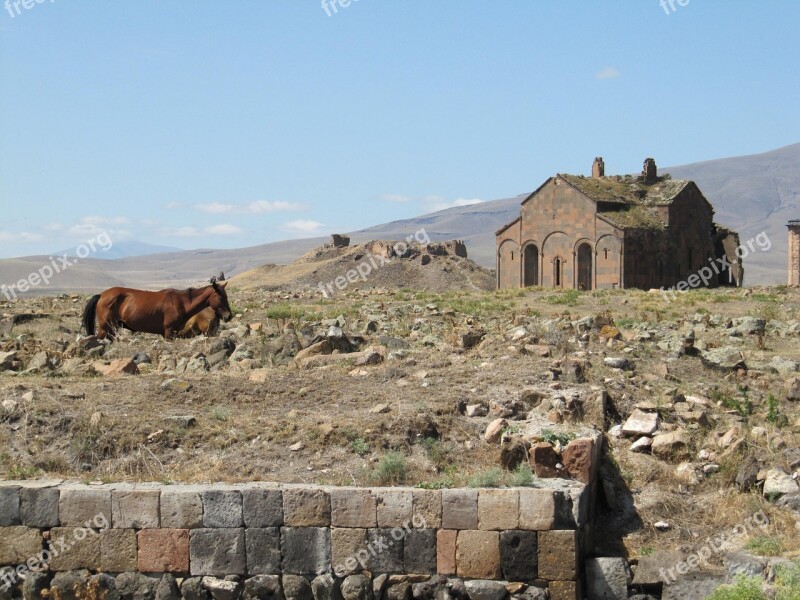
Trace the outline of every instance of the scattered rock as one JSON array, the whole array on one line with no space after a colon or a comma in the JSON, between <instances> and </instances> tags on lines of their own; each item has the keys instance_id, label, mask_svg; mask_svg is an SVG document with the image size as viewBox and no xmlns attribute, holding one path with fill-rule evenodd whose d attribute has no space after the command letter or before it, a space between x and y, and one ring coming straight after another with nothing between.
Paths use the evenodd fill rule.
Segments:
<instances>
[{"instance_id":1,"label":"scattered rock","mask_svg":"<svg viewBox=\"0 0 800 600\"><path fill-rule=\"evenodd\" d=\"M794 481L790 475L780 468L772 468L767 471L764 482L763 495L766 499L774 500L784 495L793 493L799 491L798 483Z\"/></svg>"},{"instance_id":2,"label":"scattered rock","mask_svg":"<svg viewBox=\"0 0 800 600\"><path fill-rule=\"evenodd\" d=\"M622 430L624 435L633 436L648 436L654 433L659 428L659 416L657 412L645 412L636 408L623 425Z\"/></svg>"},{"instance_id":3,"label":"scattered rock","mask_svg":"<svg viewBox=\"0 0 800 600\"><path fill-rule=\"evenodd\" d=\"M508 428L508 421L503 418L498 418L491 422L485 431L484 438L488 443L498 443L504 430Z\"/></svg>"}]
</instances>

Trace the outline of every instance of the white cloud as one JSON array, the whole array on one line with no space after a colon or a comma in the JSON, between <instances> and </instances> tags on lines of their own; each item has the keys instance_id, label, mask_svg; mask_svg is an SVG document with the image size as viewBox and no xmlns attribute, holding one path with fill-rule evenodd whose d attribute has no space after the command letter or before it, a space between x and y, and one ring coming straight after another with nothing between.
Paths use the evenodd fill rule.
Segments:
<instances>
[{"instance_id":1,"label":"white cloud","mask_svg":"<svg viewBox=\"0 0 800 600\"><path fill-rule=\"evenodd\" d=\"M167 236L186 237L213 236L239 235L245 232L242 229L234 225L228 224L219 224L202 228L191 226L186 226L178 228L170 228L162 230L161 234Z\"/></svg>"},{"instance_id":2,"label":"white cloud","mask_svg":"<svg viewBox=\"0 0 800 600\"><path fill-rule=\"evenodd\" d=\"M447 201L440 197L434 197L436 196L427 198L426 205L430 211L434 212L456 207L462 207L475 205L484 202L482 199L473 199L459 198L453 201Z\"/></svg>"},{"instance_id":3,"label":"white cloud","mask_svg":"<svg viewBox=\"0 0 800 600\"><path fill-rule=\"evenodd\" d=\"M242 229L234 225L228 224L219 224L204 228L204 233L211 235L235 235L243 233Z\"/></svg>"},{"instance_id":4,"label":"white cloud","mask_svg":"<svg viewBox=\"0 0 800 600\"><path fill-rule=\"evenodd\" d=\"M184 204L176 202L171 202L164 205L164 208L168 210L172 210L179 209L184 207Z\"/></svg>"},{"instance_id":5,"label":"white cloud","mask_svg":"<svg viewBox=\"0 0 800 600\"><path fill-rule=\"evenodd\" d=\"M608 66L596 73L595 77L600 80L619 78L622 74L616 69L612 67Z\"/></svg>"},{"instance_id":6,"label":"white cloud","mask_svg":"<svg viewBox=\"0 0 800 600\"><path fill-rule=\"evenodd\" d=\"M382 201L400 203L405 203L413 201L413 198L409 196L398 194L383 194L377 198Z\"/></svg>"},{"instance_id":7,"label":"white cloud","mask_svg":"<svg viewBox=\"0 0 800 600\"><path fill-rule=\"evenodd\" d=\"M0 231L0 242L32 242L41 241L44 239L41 235L25 231L21 232L10 232Z\"/></svg>"},{"instance_id":8,"label":"white cloud","mask_svg":"<svg viewBox=\"0 0 800 600\"><path fill-rule=\"evenodd\" d=\"M267 213L297 211L302 210L304 207L300 204L283 201L274 201L258 200L253 202L235 204L217 202L193 205L195 209L205 213L214 214L234 213L241 214L263 214Z\"/></svg>"},{"instance_id":9,"label":"white cloud","mask_svg":"<svg viewBox=\"0 0 800 600\"><path fill-rule=\"evenodd\" d=\"M322 233L322 229L325 225L319 222L311 220L295 220L283 224L280 228L284 231L305 236L312 236Z\"/></svg>"},{"instance_id":10,"label":"white cloud","mask_svg":"<svg viewBox=\"0 0 800 600\"><path fill-rule=\"evenodd\" d=\"M83 224L92 225L120 225L130 223L128 218L119 216L115 217L93 216L87 216L82 218L78 221Z\"/></svg>"}]
</instances>

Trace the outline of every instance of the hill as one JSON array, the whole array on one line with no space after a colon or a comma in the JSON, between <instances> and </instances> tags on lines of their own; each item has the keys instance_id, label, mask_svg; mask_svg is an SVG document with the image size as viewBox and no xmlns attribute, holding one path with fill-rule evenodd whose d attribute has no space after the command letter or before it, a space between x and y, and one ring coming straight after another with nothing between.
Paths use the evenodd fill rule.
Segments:
<instances>
[{"instance_id":1,"label":"hill","mask_svg":"<svg viewBox=\"0 0 800 600\"><path fill-rule=\"evenodd\" d=\"M695 180L716 210L716 221L740 232L743 242L765 231L772 242L771 250L752 254L745 259L745 285L785 283L787 255L787 220L800 217L800 144L794 144L767 153L715 160L660 169L677 177ZM324 243L327 238L313 238L277 242L239 249L204 249L162 253L105 260L89 258L52 281L49 286L35 289L36 293L64 291L93 291L107 287L109 281L121 281L127 285L146 288L183 287L201 282L221 270L230 275L239 274L266 264L287 264ZM518 216L520 203L529 193L469 206L452 208L408 219L394 221L349 233L354 244L377 239L401 239L423 229L432 241L463 240L466 244L470 258L485 268L494 268L495 231ZM45 263L42 257L0 260L0 282L13 282Z\"/></svg>"}]
</instances>

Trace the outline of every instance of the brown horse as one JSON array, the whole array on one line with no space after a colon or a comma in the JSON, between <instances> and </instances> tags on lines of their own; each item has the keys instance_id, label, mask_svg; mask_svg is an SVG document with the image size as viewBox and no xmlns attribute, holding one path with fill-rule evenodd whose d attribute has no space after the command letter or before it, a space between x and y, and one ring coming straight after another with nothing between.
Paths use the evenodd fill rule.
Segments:
<instances>
[{"instance_id":1,"label":"brown horse","mask_svg":"<svg viewBox=\"0 0 800 600\"><path fill-rule=\"evenodd\" d=\"M112 288L90 298L83 313L82 322L87 334L95 335L95 318L98 322L98 339L108 338L113 341L117 328L122 327L133 331L159 334L168 339L173 339L186 325L191 318L201 311L209 307L213 309L216 316L228 322L232 317L225 289L227 282L219 284L212 278L211 285L197 289L180 290L168 289L155 292L118 287Z\"/></svg>"},{"instance_id":2,"label":"brown horse","mask_svg":"<svg viewBox=\"0 0 800 600\"><path fill-rule=\"evenodd\" d=\"M213 308L208 307L195 315L189 319L184 327L177 335L182 338L190 338L198 335L215 336L219 329L220 320Z\"/></svg>"}]
</instances>

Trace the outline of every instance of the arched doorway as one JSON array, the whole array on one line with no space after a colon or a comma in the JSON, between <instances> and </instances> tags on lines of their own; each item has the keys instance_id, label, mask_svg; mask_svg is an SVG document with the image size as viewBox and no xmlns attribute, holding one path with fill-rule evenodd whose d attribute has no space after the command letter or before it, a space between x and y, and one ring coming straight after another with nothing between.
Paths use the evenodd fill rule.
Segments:
<instances>
[{"instance_id":1,"label":"arched doorway","mask_svg":"<svg viewBox=\"0 0 800 600\"><path fill-rule=\"evenodd\" d=\"M563 286L562 279L562 272L563 262L561 258L556 257L553 261L553 288L560 288Z\"/></svg>"},{"instance_id":2,"label":"arched doorway","mask_svg":"<svg viewBox=\"0 0 800 600\"><path fill-rule=\"evenodd\" d=\"M583 243L578 247L577 258L577 288L580 290L592 290L592 251L591 246L587 243Z\"/></svg>"},{"instance_id":3,"label":"arched doorway","mask_svg":"<svg viewBox=\"0 0 800 600\"><path fill-rule=\"evenodd\" d=\"M524 287L535 286L539 285L539 254L537 246L530 244L524 248L523 267L523 283Z\"/></svg>"}]
</instances>

